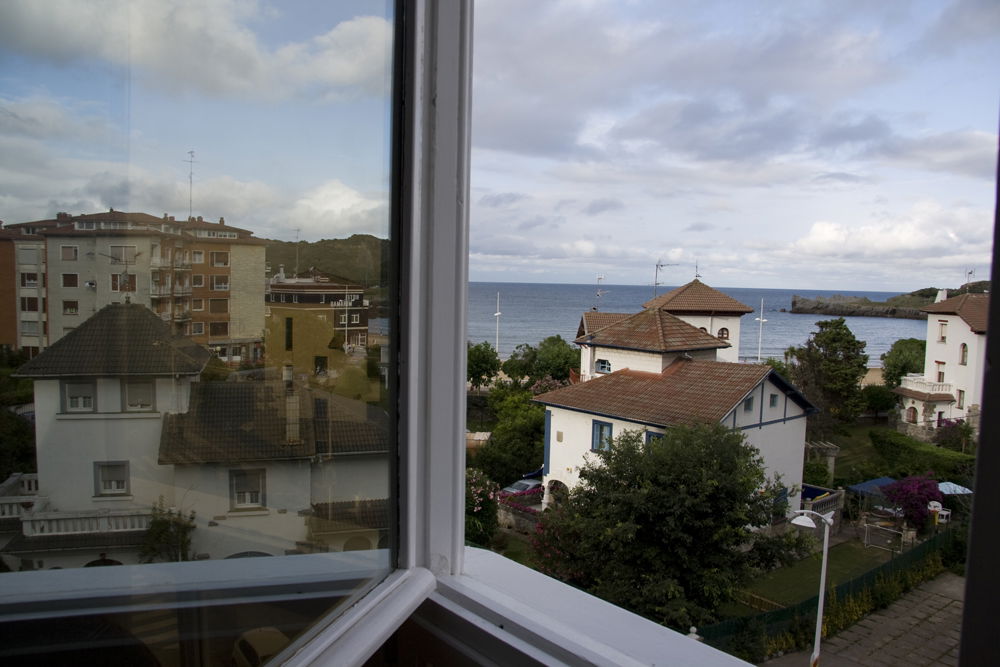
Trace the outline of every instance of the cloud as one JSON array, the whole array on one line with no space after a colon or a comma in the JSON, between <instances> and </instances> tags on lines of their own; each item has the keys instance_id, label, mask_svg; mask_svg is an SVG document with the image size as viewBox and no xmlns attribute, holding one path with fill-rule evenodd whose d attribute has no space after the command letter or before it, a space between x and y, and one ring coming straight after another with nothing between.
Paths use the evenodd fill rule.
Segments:
<instances>
[{"instance_id":1,"label":"cloud","mask_svg":"<svg viewBox=\"0 0 1000 667\"><path fill-rule=\"evenodd\" d=\"M689 225L685 227L683 231L688 232L701 232L712 231L718 228L713 224L705 222L697 222Z\"/></svg>"},{"instance_id":2,"label":"cloud","mask_svg":"<svg viewBox=\"0 0 1000 667\"><path fill-rule=\"evenodd\" d=\"M482 196L477 204L493 208L502 208L523 200L527 198L527 195L511 192L503 192L501 193L487 194Z\"/></svg>"},{"instance_id":3,"label":"cloud","mask_svg":"<svg viewBox=\"0 0 1000 667\"><path fill-rule=\"evenodd\" d=\"M605 212L624 209L625 205L621 200L610 198L593 199L583 210L586 215L595 216Z\"/></svg>"},{"instance_id":4,"label":"cloud","mask_svg":"<svg viewBox=\"0 0 1000 667\"><path fill-rule=\"evenodd\" d=\"M950 55L956 51L983 42L994 42L1000 32L1000 5L994 0L958 0L953 2L941 12L935 21L914 45L913 53L920 55Z\"/></svg>"},{"instance_id":5,"label":"cloud","mask_svg":"<svg viewBox=\"0 0 1000 667\"><path fill-rule=\"evenodd\" d=\"M916 137L893 137L872 148L870 153L872 157L879 158L894 164L916 169L944 172L993 181L996 175L998 138L996 134L979 131L953 131Z\"/></svg>"},{"instance_id":6,"label":"cloud","mask_svg":"<svg viewBox=\"0 0 1000 667\"><path fill-rule=\"evenodd\" d=\"M287 229L294 225L302 230L302 238L307 239L348 237L353 234L371 234L385 238L388 233L388 197L373 197L361 193L334 179L302 195L291 206L283 226Z\"/></svg>"},{"instance_id":7,"label":"cloud","mask_svg":"<svg viewBox=\"0 0 1000 667\"><path fill-rule=\"evenodd\" d=\"M823 184L857 184L865 182L866 179L858 175L844 172L827 172L816 175L812 180L816 183Z\"/></svg>"},{"instance_id":8,"label":"cloud","mask_svg":"<svg viewBox=\"0 0 1000 667\"><path fill-rule=\"evenodd\" d=\"M258 3L247 0L222 0L206 3L195 0L131 0L96 0L84 3L67 0L50 0L42 4L31 0L11 0L4 3L4 19L0 24L0 43L4 49L62 66L96 60L133 70L139 79L174 93L194 92L211 96L233 96L272 100L277 97L304 96L322 100L360 94L385 94L393 27L383 18L366 16L350 19L307 41L287 43L273 50L263 47L248 24L264 18Z\"/></svg>"}]
</instances>

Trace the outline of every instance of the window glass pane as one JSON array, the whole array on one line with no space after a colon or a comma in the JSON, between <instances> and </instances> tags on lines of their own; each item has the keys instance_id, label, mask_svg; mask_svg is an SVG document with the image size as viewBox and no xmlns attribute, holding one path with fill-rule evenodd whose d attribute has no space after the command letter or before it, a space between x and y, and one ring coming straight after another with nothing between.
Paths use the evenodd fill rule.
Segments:
<instances>
[{"instance_id":1,"label":"window glass pane","mask_svg":"<svg viewBox=\"0 0 1000 667\"><path fill-rule=\"evenodd\" d=\"M392 462L396 451L395 357L398 235L389 215L393 174L393 2L365 2L143 3L59 5L44 12L5 7L4 28L63 46L39 50L36 40L0 45L6 57L18 63L0 82L0 101L24 122L0 128L0 135L46 168L24 170L6 199L2 239L17 264L4 279L12 291L7 327L38 354L15 371L34 384L37 470L17 470L23 483L0 486L0 507L13 532L0 541L0 591L11 581L35 580L43 613L24 625L0 611L4 648L39 664L107 662L118 664L231 664L236 655L277 649L257 631L273 627L286 641L354 600L395 568L398 533ZM103 609L107 594L143 607ZM12 242L17 225L46 233ZM156 595L136 582L166 582ZM162 631L141 631L152 619ZM76 602L59 601L71 590Z\"/></svg>"}]
</instances>

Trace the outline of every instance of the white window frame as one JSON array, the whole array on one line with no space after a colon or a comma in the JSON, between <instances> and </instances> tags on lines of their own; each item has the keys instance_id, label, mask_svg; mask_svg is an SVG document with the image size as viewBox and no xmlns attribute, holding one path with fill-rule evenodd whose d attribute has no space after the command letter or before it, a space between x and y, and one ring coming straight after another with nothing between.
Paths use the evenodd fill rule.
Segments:
<instances>
[{"instance_id":1,"label":"white window frame","mask_svg":"<svg viewBox=\"0 0 1000 667\"><path fill-rule=\"evenodd\" d=\"M205 274L193 274L191 281L192 287L200 288L205 286Z\"/></svg>"},{"instance_id":2,"label":"white window frame","mask_svg":"<svg viewBox=\"0 0 1000 667\"><path fill-rule=\"evenodd\" d=\"M230 278L228 274L211 275L211 291L229 291L230 287ZM220 283L222 286L217 285L217 279L221 279L225 281L224 283Z\"/></svg>"},{"instance_id":3,"label":"white window frame","mask_svg":"<svg viewBox=\"0 0 1000 667\"><path fill-rule=\"evenodd\" d=\"M352 314L351 317L351 324L360 324L360 315L358 314Z\"/></svg>"},{"instance_id":4,"label":"white window frame","mask_svg":"<svg viewBox=\"0 0 1000 667\"><path fill-rule=\"evenodd\" d=\"M192 322L191 325L190 335L204 335L205 331L204 326L204 322Z\"/></svg>"},{"instance_id":5,"label":"white window frame","mask_svg":"<svg viewBox=\"0 0 1000 667\"><path fill-rule=\"evenodd\" d=\"M211 261L210 262L211 266L218 268L229 267L230 265L230 253L227 251L211 251L209 256ZM223 260L221 263L215 259L217 255L224 256Z\"/></svg>"},{"instance_id":6,"label":"white window frame","mask_svg":"<svg viewBox=\"0 0 1000 667\"><path fill-rule=\"evenodd\" d=\"M123 411L130 412L148 412L155 411L156 407L156 402L155 381L151 379L124 379L121 383L122 407ZM148 402L136 402L134 405L131 394L137 394L141 387L148 390Z\"/></svg>"},{"instance_id":7,"label":"white window frame","mask_svg":"<svg viewBox=\"0 0 1000 667\"><path fill-rule=\"evenodd\" d=\"M191 250L191 256L192 264L204 264L204 250Z\"/></svg>"},{"instance_id":8,"label":"white window frame","mask_svg":"<svg viewBox=\"0 0 1000 667\"><path fill-rule=\"evenodd\" d=\"M252 469L229 469L229 481L230 487L229 491L230 511L236 511L252 509L266 509L266 468L254 468ZM236 487L239 478L256 478L257 482L255 495L250 495L245 492L237 492Z\"/></svg>"},{"instance_id":9,"label":"white window frame","mask_svg":"<svg viewBox=\"0 0 1000 667\"><path fill-rule=\"evenodd\" d=\"M129 461L125 460L119 461L100 461L94 462L94 495L102 497L113 496L127 496L131 494ZM118 480L114 478L105 479L104 471L112 467L119 468L117 467L124 466L125 475L123 480ZM105 481L120 481L122 484L116 484L106 489Z\"/></svg>"},{"instance_id":10,"label":"white window frame","mask_svg":"<svg viewBox=\"0 0 1000 667\"><path fill-rule=\"evenodd\" d=\"M191 307L193 311L204 311L204 298L191 298Z\"/></svg>"},{"instance_id":11,"label":"white window frame","mask_svg":"<svg viewBox=\"0 0 1000 667\"><path fill-rule=\"evenodd\" d=\"M79 253L79 246L75 245L60 245L60 261L78 261ZM67 249L71 251L71 257L65 257Z\"/></svg>"},{"instance_id":12,"label":"white window frame","mask_svg":"<svg viewBox=\"0 0 1000 667\"><path fill-rule=\"evenodd\" d=\"M62 288L78 288L80 284L79 275L78 273L61 273L61 280L60 284ZM69 276L74 276L77 285L67 285L66 281Z\"/></svg>"},{"instance_id":13,"label":"white window frame","mask_svg":"<svg viewBox=\"0 0 1000 667\"><path fill-rule=\"evenodd\" d=\"M63 404L63 411L67 413L87 413L96 411L97 403L96 381L79 380L81 381L65 381L62 388ZM89 388L89 391L84 390L85 387Z\"/></svg>"},{"instance_id":14,"label":"white window frame","mask_svg":"<svg viewBox=\"0 0 1000 667\"><path fill-rule=\"evenodd\" d=\"M137 246L133 245L110 245L108 254L113 265L117 265L134 266L136 262L137 250ZM120 253L116 252L120 249ZM118 254L122 255L119 258Z\"/></svg>"},{"instance_id":15,"label":"white window frame","mask_svg":"<svg viewBox=\"0 0 1000 667\"><path fill-rule=\"evenodd\" d=\"M605 359L597 359L595 362L595 373L600 374L606 374L612 372L611 364L609 360Z\"/></svg>"},{"instance_id":16,"label":"white window frame","mask_svg":"<svg viewBox=\"0 0 1000 667\"><path fill-rule=\"evenodd\" d=\"M79 300L62 300L62 311L63 315L79 315ZM67 304L75 304L75 306L70 306Z\"/></svg>"}]
</instances>

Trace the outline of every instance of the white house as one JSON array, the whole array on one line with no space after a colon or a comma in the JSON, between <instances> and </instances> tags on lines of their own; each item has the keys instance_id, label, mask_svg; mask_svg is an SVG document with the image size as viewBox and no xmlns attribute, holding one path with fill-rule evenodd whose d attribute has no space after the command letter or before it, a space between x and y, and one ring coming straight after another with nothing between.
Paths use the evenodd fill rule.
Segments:
<instances>
[{"instance_id":1,"label":"white house","mask_svg":"<svg viewBox=\"0 0 1000 667\"><path fill-rule=\"evenodd\" d=\"M546 497L561 485L570 488L579 483L579 472L590 452L607 447L610 440L625 430L643 430L650 438L673 426L718 422L742 431L748 443L760 450L768 475L780 475L783 484L790 489L801 484L806 418L815 409L804 396L768 366L681 358L676 359L661 371L621 369L586 382L565 387L537 396L534 400L546 406L544 456L544 476Z\"/></svg>"},{"instance_id":2,"label":"white house","mask_svg":"<svg viewBox=\"0 0 1000 667\"><path fill-rule=\"evenodd\" d=\"M14 570L80 566L93 561L136 562L137 549L148 524L151 506L162 496L168 506L177 503L172 468L157 465L157 453L163 416L187 410L190 385L196 381L212 354L189 339L172 335L168 325L143 305L126 303L107 305L19 369L17 376L34 379L37 479L32 498L20 501L20 533L2 549L6 561Z\"/></svg>"},{"instance_id":3,"label":"white house","mask_svg":"<svg viewBox=\"0 0 1000 667\"><path fill-rule=\"evenodd\" d=\"M644 308L652 308L670 313L690 324L722 340L732 341L731 347L719 351L717 358L721 361L739 362L740 322L742 315L753 312L752 308L705 284L696 278L690 282L655 298L643 304Z\"/></svg>"},{"instance_id":4,"label":"white house","mask_svg":"<svg viewBox=\"0 0 1000 667\"><path fill-rule=\"evenodd\" d=\"M944 420L965 419L978 431L983 381L985 373L989 294L964 294L947 299L942 292L937 302L921 309L928 313L924 373L907 375L895 391L900 397L900 414L899 428L912 436L927 440Z\"/></svg>"}]
</instances>

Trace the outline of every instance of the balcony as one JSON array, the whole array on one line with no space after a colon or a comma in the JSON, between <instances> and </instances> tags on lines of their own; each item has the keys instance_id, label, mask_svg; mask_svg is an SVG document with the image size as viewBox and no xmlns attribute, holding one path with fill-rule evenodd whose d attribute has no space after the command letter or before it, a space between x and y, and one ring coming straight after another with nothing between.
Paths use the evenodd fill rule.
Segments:
<instances>
[{"instance_id":1,"label":"balcony","mask_svg":"<svg viewBox=\"0 0 1000 667\"><path fill-rule=\"evenodd\" d=\"M149 510L133 509L66 512L27 512L21 516L22 533L26 537L45 535L56 535L140 531L148 529L151 514Z\"/></svg>"},{"instance_id":2,"label":"balcony","mask_svg":"<svg viewBox=\"0 0 1000 667\"><path fill-rule=\"evenodd\" d=\"M161 298L170 297L172 294L172 288L168 285L157 285L155 284L150 286L150 298Z\"/></svg>"},{"instance_id":3,"label":"balcony","mask_svg":"<svg viewBox=\"0 0 1000 667\"><path fill-rule=\"evenodd\" d=\"M192 266L190 259L181 259L175 258L173 266L174 270L191 270Z\"/></svg>"},{"instance_id":4,"label":"balcony","mask_svg":"<svg viewBox=\"0 0 1000 667\"><path fill-rule=\"evenodd\" d=\"M44 504L47 499L37 495L38 489L37 474L12 473L0 486L0 520L9 519L18 519L38 504Z\"/></svg>"},{"instance_id":5,"label":"balcony","mask_svg":"<svg viewBox=\"0 0 1000 667\"><path fill-rule=\"evenodd\" d=\"M188 310L179 310L173 312L173 321L178 322L183 321L187 321L191 319L191 312Z\"/></svg>"},{"instance_id":6,"label":"balcony","mask_svg":"<svg viewBox=\"0 0 1000 667\"><path fill-rule=\"evenodd\" d=\"M910 374L903 377L899 389L905 391L909 391L932 396L936 395L941 396L947 395L954 396L954 387L952 383L936 382L932 382L926 379L923 375L917 374Z\"/></svg>"},{"instance_id":7,"label":"balcony","mask_svg":"<svg viewBox=\"0 0 1000 667\"><path fill-rule=\"evenodd\" d=\"M189 284L187 285L174 285L172 292L174 296L190 296L192 292L192 288Z\"/></svg>"},{"instance_id":8,"label":"balcony","mask_svg":"<svg viewBox=\"0 0 1000 667\"><path fill-rule=\"evenodd\" d=\"M170 260L162 257L150 257L150 267L155 269L162 268L170 268Z\"/></svg>"}]
</instances>

